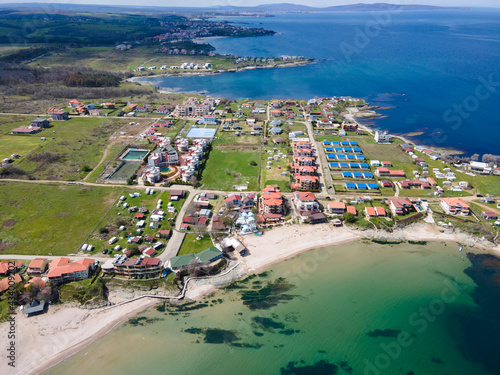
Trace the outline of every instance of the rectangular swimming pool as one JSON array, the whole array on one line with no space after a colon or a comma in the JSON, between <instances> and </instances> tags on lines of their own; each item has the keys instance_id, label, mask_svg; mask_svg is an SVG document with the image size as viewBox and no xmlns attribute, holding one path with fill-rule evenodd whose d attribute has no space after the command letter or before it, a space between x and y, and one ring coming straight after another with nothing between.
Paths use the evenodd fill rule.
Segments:
<instances>
[{"instance_id":1,"label":"rectangular swimming pool","mask_svg":"<svg viewBox=\"0 0 500 375\"><path fill-rule=\"evenodd\" d=\"M121 157L122 160L135 160L142 161L149 152L148 150L144 150L131 148L124 152Z\"/></svg>"}]
</instances>

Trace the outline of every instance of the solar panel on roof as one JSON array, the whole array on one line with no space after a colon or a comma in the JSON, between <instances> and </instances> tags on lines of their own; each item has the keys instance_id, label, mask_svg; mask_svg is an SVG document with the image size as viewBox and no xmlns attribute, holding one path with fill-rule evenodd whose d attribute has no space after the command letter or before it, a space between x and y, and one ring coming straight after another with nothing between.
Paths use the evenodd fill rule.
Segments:
<instances>
[{"instance_id":1,"label":"solar panel on roof","mask_svg":"<svg viewBox=\"0 0 500 375\"><path fill-rule=\"evenodd\" d=\"M330 147L326 147L325 150L327 152L334 152L334 149Z\"/></svg>"},{"instance_id":2,"label":"solar panel on roof","mask_svg":"<svg viewBox=\"0 0 500 375\"><path fill-rule=\"evenodd\" d=\"M377 189L379 188L377 184L373 183L368 183L368 187L371 189Z\"/></svg>"},{"instance_id":3,"label":"solar panel on roof","mask_svg":"<svg viewBox=\"0 0 500 375\"><path fill-rule=\"evenodd\" d=\"M357 185L356 183L357 189L362 190L367 190L368 188L368 186L364 183L358 183Z\"/></svg>"},{"instance_id":4,"label":"solar panel on roof","mask_svg":"<svg viewBox=\"0 0 500 375\"><path fill-rule=\"evenodd\" d=\"M345 183L346 188L350 188L352 189L356 188L356 184L354 183Z\"/></svg>"},{"instance_id":5,"label":"solar panel on roof","mask_svg":"<svg viewBox=\"0 0 500 375\"><path fill-rule=\"evenodd\" d=\"M343 146L349 146L349 142L343 141L339 143Z\"/></svg>"},{"instance_id":6,"label":"solar panel on roof","mask_svg":"<svg viewBox=\"0 0 500 375\"><path fill-rule=\"evenodd\" d=\"M365 160L365 156L363 155L356 155L356 160Z\"/></svg>"},{"instance_id":7,"label":"solar panel on roof","mask_svg":"<svg viewBox=\"0 0 500 375\"><path fill-rule=\"evenodd\" d=\"M351 160L355 160L355 158L356 160L355 155L344 155L348 158L347 159Z\"/></svg>"},{"instance_id":8,"label":"solar panel on roof","mask_svg":"<svg viewBox=\"0 0 500 375\"><path fill-rule=\"evenodd\" d=\"M353 148L353 152L357 153L361 153L362 152L361 148Z\"/></svg>"},{"instance_id":9,"label":"solar panel on roof","mask_svg":"<svg viewBox=\"0 0 500 375\"><path fill-rule=\"evenodd\" d=\"M374 177L375 176L371 173L364 173L364 177L369 179L373 179Z\"/></svg>"},{"instance_id":10,"label":"solar panel on roof","mask_svg":"<svg viewBox=\"0 0 500 375\"><path fill-rule=\"evenodd\" d=\"M355 178L362 178L363 176L363 174L359 172L354 172L353 175Z\"/></svg>"},{"instance_id":11,"label":"solar panel on roof","mask_svg":"<svg viewBox=\"0 0 500 375\"><path fill-rule=\"evenodd\" d=\"M340 153L344 150L343 149L339 147L335 147L334 149L336 153Z\"/></svg>"},{"instance_id":12,"label":"solar panel on roof","mask_svg":"<svg viewBox=\"0 0 500 375\"><path fill-rule=\"evenodd\" d=\"M336 159L336 155L334 154L327 154L327 158L330 159Z\"/></svg>"},{"instance_id":13,"label":"solar panel on roof","mask_svg":"<svg viewBox=\"0 0 500 375\"><path fill-rule=\"evenodd\" d=\"M345 148L344 147L343 152L347 153L351 153L354 151L350 148Z\"/></svg>"},{"instance_id":14,"label":"solar panel on roof","mask_svg":"<svg viewBox=\"0 0 500 375\"><path fill-rule=\"evenodd\" d=\"M339 166L339 164L337 163L329 163L331 169L332 168L338 168Z\"/></svg>"},{"instance_id":15,"label":"solar panel on roof","mask_svg":"<svg viewBox=\"0 0 500 375\"><path fill-rule=\"evenodd\" d=\"M350 168L353 169L359 169L359 164L357 163L350 163Z\"/></svg>"},{"instance_id":16,"label":"solar panel on roof","mask_svg":"<svg viewBox=\"0 0 500 375\"><path fill-rule=\"evenodd\" d=\"M358 144L358 142L350 142L350 145L353 146L357 146Z\"/></svg>"},{"instance_id":17,"label":"solar panel on roof","mask_svg":"<svg viewBox=\"0 0 500 375\"><path fill-rule=\"evenodd\" d=\"M339 163L340 167L343 168L349 168L349 163Z\"/></svg>"},{"instance_id":18,"label":"solar panel on roof","mask_svg":"<svg viewBox=\"0 0 500 375\"><path fill-rule=\"evenodd\" d=\"M367 169L369 169L369 165L366 163L361 163L360 166L360 168Z\"/></svg>"},{"instance_id":19,"label":"solar panel on roof","mask_svg":"<svg viewBox=\"0 0 500 375\"><path fill-rule=\"evenodd\" d=\"M326 140L324 140L323 143L323 145L331 145L331 142Z\"/></svg>"},{"instance_id":20,"label":"solar panel on roof","mask_svg":"<svg viewBox=\"0 0 500 375\"><path fill-rule=\"evenodd\" d=\"M336 155L338 160L344 160L348 159L346 157L346 155L339 154L337 155Z\"/></svg>"},{"instance_id":21,"label":"solar panel on roof","mask_svg":"<svg viewBox=\"0 0 500 375\"><path fill-rule=\"evenodd\" d=\"M352 178L352 173L350 172L342 172L343 177L346 178Z\"/></svg>"}]
</instances>

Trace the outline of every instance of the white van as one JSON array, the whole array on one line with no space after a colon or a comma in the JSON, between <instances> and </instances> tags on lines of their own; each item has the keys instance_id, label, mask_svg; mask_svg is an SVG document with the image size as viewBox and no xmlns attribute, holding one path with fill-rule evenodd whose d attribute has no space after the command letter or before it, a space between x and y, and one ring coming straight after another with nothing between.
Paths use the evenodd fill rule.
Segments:
<instances>
[{"instance_id":1,"label":"white van","mask_svg":"<svg viewBox=\"0 0 500 375\"><path fill-rule=\"evenodd\" d=\"M112 237L109 241L109 243L110 245L115 243L116 241L117 243L118 238L116 237Z\"/></svg>"}]
</instances>

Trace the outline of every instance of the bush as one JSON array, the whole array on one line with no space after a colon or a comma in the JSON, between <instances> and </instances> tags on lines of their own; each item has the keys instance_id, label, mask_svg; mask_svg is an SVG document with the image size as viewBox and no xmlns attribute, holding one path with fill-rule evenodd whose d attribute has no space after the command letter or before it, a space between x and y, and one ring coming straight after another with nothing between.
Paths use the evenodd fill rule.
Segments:
<instances>
[{"instance_id":1,"label":"bush","mask_svg":"<svg viewBox=\"0 0 500 375\"><path fill-rule=\"evenodd\" d=\"M109 229L106 227L102 227L99 229L99 233L101 234L105 234L109 233Z\"/></svg>"}]
</instances>

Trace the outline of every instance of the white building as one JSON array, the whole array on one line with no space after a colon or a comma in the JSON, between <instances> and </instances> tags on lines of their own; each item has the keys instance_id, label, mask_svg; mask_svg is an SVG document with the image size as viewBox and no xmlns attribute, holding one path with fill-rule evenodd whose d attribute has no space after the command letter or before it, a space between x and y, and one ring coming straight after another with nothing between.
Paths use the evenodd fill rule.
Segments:
<instances>
[{"instance_id":1,"label":"white building","mask_svg":"<svg viewBox=\"0 0 500 375\"><path fill-rule=\"evenodd\" d=\"M376 131L375 133L375 137L374 138L377 143L389 143L390 141L391 136L386 132L385 131L381 132L380 131Z\"/></svg>"}]
</instances>

